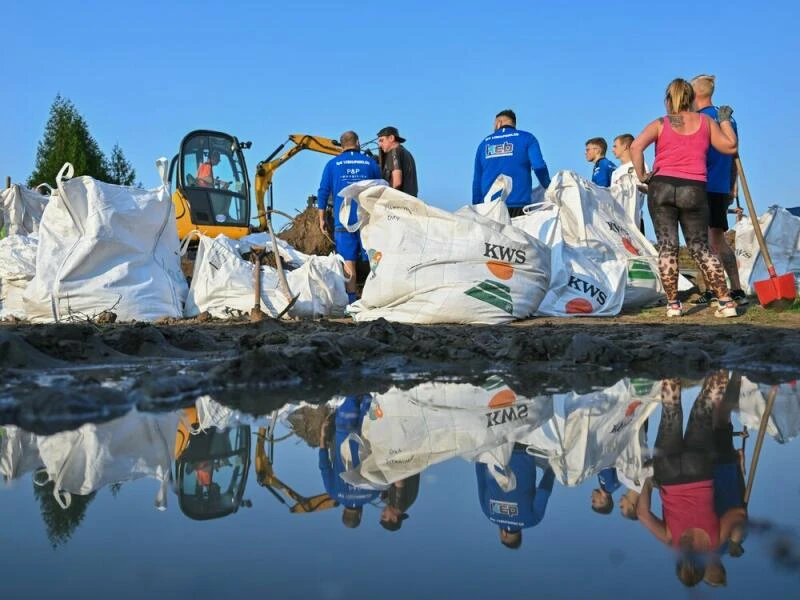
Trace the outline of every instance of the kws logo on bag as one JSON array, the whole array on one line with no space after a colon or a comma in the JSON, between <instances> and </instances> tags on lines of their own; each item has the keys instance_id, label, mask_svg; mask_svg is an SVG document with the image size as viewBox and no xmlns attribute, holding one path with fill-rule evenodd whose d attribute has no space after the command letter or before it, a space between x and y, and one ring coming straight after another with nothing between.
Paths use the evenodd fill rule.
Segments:
<instances>
[{"instance_id":1,"label":"kws logo on bag","mask_svg":"<svg viewBox=\"0 0 800 600\"><path fill-rule=\"evenodd\" d=\"M604 305L608 298L608 294L597 285L570 273L568 283L568 287L577 291L583 295L588 296L597 301L600 306ZM568 314L590 314L594 311L594 307L590 301L583 298L576 298L566 303L564 311Z\"/></svg>"},{"instance_id":2,"label":"kws logo on bag","mask_svg":"<svg viewBox=\"0 0 800 600\"><path fill-rule=\"evenodd\" d=\"M487 428L523 419L528 416L528 406L524 404L521 406L514 406L517 398L515 393L511 389L507 388L495 394L491 399L488 406L491 410L484 415L487 417Z\"/></svg>"},{"instance_id":3,"label":"kws logo on bag","mask_svg":"<svg viewBox=\"0 0 800 600\"><path fill-rule=\"evenodd\" d=\"M524 264L526 261L526 255L524 250L507 247L501 245L484 242L485 248L484 253L484 257L509 262L513 262L517 264Z\"/></svg>"},{"instance_id":4,"label":"kws logo on bag","mask_svg":"<svg viewBox=\"0 0 800 600\"><path fill-rule=\"evenodd\" d=\"M606 221L607 224L610 230L620 236L622 243L626 250L635 256L639 256L641 253L633 244L630 233L623 227L612 221Z\"/></svg>"}]
</instances>

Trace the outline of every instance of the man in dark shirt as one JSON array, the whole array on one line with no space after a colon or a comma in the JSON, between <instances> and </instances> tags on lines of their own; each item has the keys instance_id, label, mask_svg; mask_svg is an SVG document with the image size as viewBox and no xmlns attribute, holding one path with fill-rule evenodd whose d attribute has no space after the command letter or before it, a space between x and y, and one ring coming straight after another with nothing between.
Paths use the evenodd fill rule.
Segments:
<instances>
[{"instance_id":1,"label":"man in dark shirt","mask_svg":"<svg viewBox=\"0 0 800 600\"><path fill-rule=\"evenodd\" d=\"M410 152L401 145L407 140L400 136L397 128L392 126L386 126L378 132L378 142L381 153L381 167L382 177L394 188L415 197L418 195L418 187L415 161Z\"/></svg>"}]
</instances>

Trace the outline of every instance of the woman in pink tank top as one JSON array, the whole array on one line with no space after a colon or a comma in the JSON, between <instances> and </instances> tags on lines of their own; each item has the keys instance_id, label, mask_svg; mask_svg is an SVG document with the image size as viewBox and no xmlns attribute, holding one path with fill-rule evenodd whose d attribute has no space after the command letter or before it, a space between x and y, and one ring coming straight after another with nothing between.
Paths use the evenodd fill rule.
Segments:
<instances>
[{"instance_id":1,"label":"woman in pink tank top","mask_svg":"<svg viewBox=\"0 0 800 600\"><path fill-rule=\"evenodd\" d=\"M722 267L717 257L711 252L708 241L709 210L706 192L706 160L710 145L724 154L735 154L737 150L737 137L730 123L731 107L720 107L720 124L703 114L690 111L695 96L692 86L684 79L674 79L666 90L665 105L669 114L650 123L633 142L630 149L633 163L640 181L648 182L648 207L659 246L659 271L668 301L667 317L681 316L682 311L678 296L678 253L679 249L678 228L680 224L687 247L719 300L718 317L737 317L736 304L730 297ZM644 171L644 150L652 144L656 144L656 155L652 174L648 177Z\"/></svg>"}]
</instances>

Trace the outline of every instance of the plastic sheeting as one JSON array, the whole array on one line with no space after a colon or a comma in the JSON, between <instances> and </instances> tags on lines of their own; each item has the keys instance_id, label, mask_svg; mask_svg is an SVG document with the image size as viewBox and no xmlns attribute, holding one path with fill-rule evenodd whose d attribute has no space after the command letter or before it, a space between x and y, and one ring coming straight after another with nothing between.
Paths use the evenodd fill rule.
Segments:
<instances>
[{"instance_id":1,"label":"plastic sheeting","mask_svg":"<svg viewBox=\"0 0 800 600\"><path fill-rule=\"evenodd\" d=\"M53 196L45 209L40 227L36 271L24 294L27 318L35 323L78 319L82 320L108 310L115 312L119 320L151 321L163 317L181 317L188 287L180 269L179 244L174 223L175 217L167 180L167 160L163 158L156 161L163 184L158 188L147 190L104 183L86 176L70 179L72 168L67 162L57 178L58 194Z\"/></svg>"}]
</instances>

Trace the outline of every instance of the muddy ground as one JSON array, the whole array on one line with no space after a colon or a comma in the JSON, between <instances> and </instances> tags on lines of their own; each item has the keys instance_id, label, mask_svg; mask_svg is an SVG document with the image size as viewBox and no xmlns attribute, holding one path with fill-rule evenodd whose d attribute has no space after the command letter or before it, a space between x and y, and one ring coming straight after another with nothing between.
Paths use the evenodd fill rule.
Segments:
<instances>
[{"instance_id":1,"label":"muddy ground","mask_svg":"<svg viewBox=\"0 0 800 600\"><path fill-rule=\"evenodd\" d=\"M481 381L488 372L502 373L517 392L523 395L610 385L623 376L700 378L713 367L736 368L756 381L784 381L800 374L800 311L775 314L754 305L740 319L715 319L712 310L698 307L682 319L666 321L662 308L606 319L577 318L567 319L537 318L505 326L413 326L379 321L357 325L347 320L248 323L194 319L160 323L68 324L0 324L0 423L18 423L37 430L53 420L112 418L134 406L147 410L172 409L206 393L224 403L249 412L264 414L288 401L322 402L336 394L383 391L391 385L410 386L423 379L448 378Z\"/></svg>"}]
</instances>

